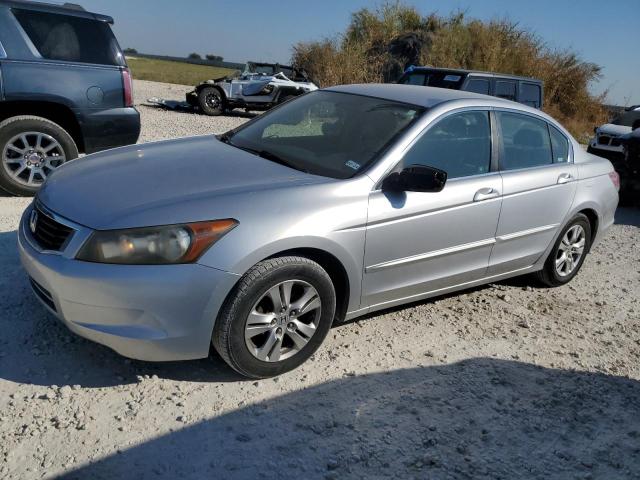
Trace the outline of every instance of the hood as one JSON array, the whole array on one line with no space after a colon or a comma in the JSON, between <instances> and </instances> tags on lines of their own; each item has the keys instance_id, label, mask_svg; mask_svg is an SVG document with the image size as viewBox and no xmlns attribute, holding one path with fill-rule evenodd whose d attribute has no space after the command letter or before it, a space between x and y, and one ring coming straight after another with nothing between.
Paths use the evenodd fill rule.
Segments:
<instances>
[{"instance_id":1,"label":"hood","mask_svg":"<svg viewBox=\"0 0 640 480\"><path fill-rule=\"evenodd\" d=\"M616 135L623 135L631 132L631 127L627 126L611 124L605 124L597 128L597 132L601 134Z\"/></svg>"},{"instance_id":2,"label":"hood","mask_svg":"<svg viewBox=\"0 0 640 480\"><path fill-rule=\"evenodd\" d=\"M322 177L313 176L264 159L221 142L213 136L203 136L125 147L92 155L72 161L55 171L39 191L38 198L44 205L65 218L94 229L124 228L210 220L214 218L216 200L222 196L249 195L258 191L324 181ZM231 213L219 212L226 219Z\"/></svg>"}]
</instances>

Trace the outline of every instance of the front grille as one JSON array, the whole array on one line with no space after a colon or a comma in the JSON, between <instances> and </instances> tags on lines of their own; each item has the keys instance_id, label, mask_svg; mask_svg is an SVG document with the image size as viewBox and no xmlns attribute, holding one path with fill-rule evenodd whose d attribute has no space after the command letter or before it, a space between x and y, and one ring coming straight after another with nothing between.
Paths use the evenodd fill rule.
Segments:
<instances>
[{"instance_id":1,"label":"front grille","mask_svg":"<svg viewBox=\"0 0 640 480\"><path fill-rule=\"evenodd\" d=\"M35 226L29 221L29 228L33 237L40 247L46 250L56 251L60 251L73 232L73 229L58 222L48 215L41 209L36 207L37 216L35 220Z\"/></svg>"},{"instance_id":2,"label":"front grille","mask_svg":"<svg viewBox=\"0 0 640 480\"><path fill-rule=\"evenodd\" d=\"M622 146L621 145L621 139L616 138L612 138L611 141L611 146L616 147Z\"/></svg>"},{"instance_id":3,"label":"front grille","mask_svg":"<svg viewBox=\"0 0 640 480\"><path fill-rule=\"evenodd\" d=\"M50 292L43 287L32 278L30 276L29 278L32 289L37 297L42 301L50 308L55 312L56 310L55 304L51 295Z\"/></svg>"}]
</instances>

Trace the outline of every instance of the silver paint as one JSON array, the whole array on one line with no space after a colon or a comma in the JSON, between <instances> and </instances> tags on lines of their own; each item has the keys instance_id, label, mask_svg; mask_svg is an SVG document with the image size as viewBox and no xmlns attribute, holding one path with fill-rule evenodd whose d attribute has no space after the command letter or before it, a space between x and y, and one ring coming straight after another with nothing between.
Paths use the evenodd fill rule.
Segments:
<instances>
[{"instance_id":1,"label":"silver paint","mask_svg":"<svg viewBox=\"0 0 640 480\"><path fill-rule=\"evenodd\" d=\"M613 169L607 160L587 154L562 126L541 111L501 99L457 91L402 85L349 85L329 90L380 97L422 105L429 109L366 173L347 180L337 180L299 172L221 143L213 135L119 148L67 163L55 171L40 190L39 200L46 209L78 230L64 250L56 255L38 250L29 239L28 222L31 208L26 209L18 235L22 264L36 282L51 293L59 317L73 331L111 347L124 355L147 360L170 360L206 357L217 312L239 278L259 261L290 250L325 253L340 263L348 279L346 319L376 310L540 270L561 230L578 211L591 210L598 219L594 243L611 224L619 197L608 175ZM569 163L451 179L440 193L391 193L380 190L380 184L418 137L441 117L463 110L515 111L540 118L556 126L569 140L571 149ZM214 245L195 264L156 266L107 265L75 261L74 256L93 230L137 227L209 220L235 217L240 225Z\"/></svg>"}]
</instances>

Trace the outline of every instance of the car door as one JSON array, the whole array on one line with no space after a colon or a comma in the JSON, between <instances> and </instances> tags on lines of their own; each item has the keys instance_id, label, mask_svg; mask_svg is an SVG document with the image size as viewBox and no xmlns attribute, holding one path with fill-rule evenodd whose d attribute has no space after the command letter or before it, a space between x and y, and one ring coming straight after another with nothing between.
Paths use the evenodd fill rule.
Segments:
<instances>
[{"instance_id":1,"label":"car door","mask_svg":"<svg viewBox=\"0 0 640 480\"><path fill-rule=\"evenodd\" d=\"M538 260L555 237L572 204L576 189L576 168L572 161L570 143L564 134L540 117L511 111L496 111L496 122L501 140L500 149L500 168L503 179L503 197L495 244L491 257L489 274L504 273L528 267Z\"/></svg>"},{"instance_id":2,"label":"car door","mask_svg":"<svg viewBox=\"0 0 640 480\"><path fill-rule=\"evenodd\" d=\"M416 164L435 167L448 172L448 180L443 190L437 193L373 191L370 195L364 262L363 287L363 306L391 305L430 292L482 278L485 274L494 240L500 209L502 182L500 174L492 166L493 153L489 112L480 110L466 110L441 117L424 130L408 149L394 171Z\"/></svg>"}]
</instances>

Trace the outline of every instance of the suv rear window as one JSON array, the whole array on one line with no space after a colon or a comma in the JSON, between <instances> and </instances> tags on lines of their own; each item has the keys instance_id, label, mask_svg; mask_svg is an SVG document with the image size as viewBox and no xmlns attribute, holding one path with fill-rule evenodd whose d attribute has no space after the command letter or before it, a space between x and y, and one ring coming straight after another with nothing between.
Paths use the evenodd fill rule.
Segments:
<instances>
[{"instance_id":1,"label":"suv rear window","mask_svg":"<svg viewBox=\"0 0 640 480\"><path fill-rule=\"evenodd\" d=\"M46 59L107 65L122 65L121 53L116 40L108 24L100 21L75 16L28 10L14 9L12 12L42 57Z\"/></svg>"}]
</instances>

